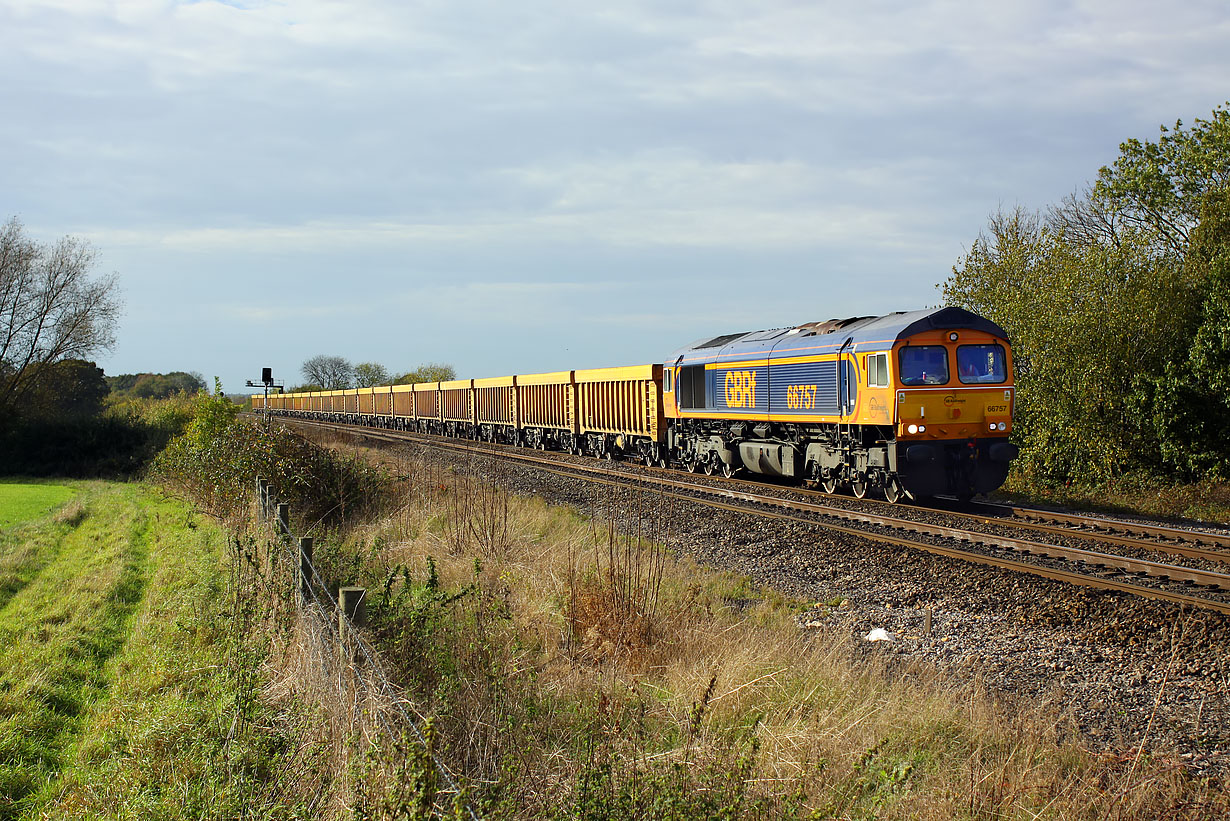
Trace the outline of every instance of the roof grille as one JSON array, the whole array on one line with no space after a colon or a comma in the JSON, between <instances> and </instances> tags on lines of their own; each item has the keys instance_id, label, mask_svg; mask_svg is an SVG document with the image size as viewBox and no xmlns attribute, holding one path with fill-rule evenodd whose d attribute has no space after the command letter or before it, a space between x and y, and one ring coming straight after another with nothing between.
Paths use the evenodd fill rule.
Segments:
<instances>
[{"instance_id":1,"label":"roof grille","mask_svg":"<svg viewBox=\"0 0 1230 821\"><path fill-rule=\"evenodd\" d=\"M797 330L805 336L827 334L861 321L872 319L875 317L865 317L854 317L843 319L832 319L822 322L807 323L803 325L799 326Z\"/></svg>"},{"instance_id":2,"label":"roof grille","mask_svg":"<svg viewBox=\"0 0 1230 821\"><path fill-rule=\"evenodd\" d=\"M703 349L723 346L728 343L745 335L747 332L739 332L741 333L728 334L716 337L703 344L695 346L695 349Z\"/></svg>"}]
</instances>

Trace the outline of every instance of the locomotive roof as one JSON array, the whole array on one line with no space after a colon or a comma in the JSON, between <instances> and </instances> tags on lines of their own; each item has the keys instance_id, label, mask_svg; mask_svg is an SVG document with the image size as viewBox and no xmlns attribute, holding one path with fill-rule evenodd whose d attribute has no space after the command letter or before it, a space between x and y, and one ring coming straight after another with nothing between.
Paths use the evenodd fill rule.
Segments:
<instances>
[{"instance_id":1,"label":"locomotive roof","mask_svg":"<svg viewBox=\"0 0 1230 821\"><path fill-rule=\"evenodd\" d=\"M816 351L835 350L848 343L865 350L871 348L888 349L897 341L928 330L945 329L965 329L982 331L1007 340L1006 332L993 322L957 306L906 312L899 312L877 317L852 317L765 330L727 334L698 340L672 353L668 362L674 362L684 355L690 362L715 358L719 354L762 353L777 348L783 343L797 341Z\"/></svg>"}]
</instances>

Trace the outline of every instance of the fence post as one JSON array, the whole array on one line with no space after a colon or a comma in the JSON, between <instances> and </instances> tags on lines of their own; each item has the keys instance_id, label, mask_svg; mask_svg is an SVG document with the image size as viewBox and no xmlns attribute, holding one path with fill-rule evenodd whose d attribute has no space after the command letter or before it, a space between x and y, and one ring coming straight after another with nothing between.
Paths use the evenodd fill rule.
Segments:
<instances>
[{"instance_id":1,"label":"fence post","mask_svg":"<svg viewBox=\"0 0 1230 821\"><path fill-rule=\"evenodd\" d=\"M289 505L286 503L279 503L276 507L277 531L280 536L289 538L290 534L289 519Z\"/></svg>"},{"instance_id":2,"label":"fence post","mask_svg":"<svg viewBox=\"0 0 1230 821\"><path fill-rule=\"evenodd\" d=\"M342 621L349 619L354 626L363 626L366 622L366 589L358 586L350 586L339 588L339 628L344 628Z\"/></svg>"},{"instance_id":3,"label":"fence post","mask_svg":"<svg viewBox=\"0 0 1230 821\"><path fill-rule=\"evenodd\" d=\"M299 570L299 581L301 601L305 605L309 603L311 596L311 585L313 542L313 537L300 537L299 542L300 559Z\"/></svg>"}]
</instances>

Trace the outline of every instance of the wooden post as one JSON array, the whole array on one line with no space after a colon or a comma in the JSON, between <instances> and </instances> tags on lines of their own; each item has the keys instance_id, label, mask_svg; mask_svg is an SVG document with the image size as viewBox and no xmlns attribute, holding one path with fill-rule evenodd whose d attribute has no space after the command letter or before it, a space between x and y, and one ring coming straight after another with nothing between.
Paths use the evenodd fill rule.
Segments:
<instances>
[{"instance_id":1,"label":"wooden post","mask_svg":"<svg viewBox=\"0 0 1230 821\"><path fill-rule=\"evenodd\" d=\"M290 536L289 517L289 505L285 503L279 503L276 507L277 531L279 535L287 538Z\"/></svg>"},{"instance_id":2,"label":"wooden post","mask_svg":"<svg viewBox=\"0 0 1230 821\"><path fill-rule=\"evenodd\" d=\"M355 626L363 626L366 622L366 613L367 605L365 588L356 586L339 588L339 620L348 620ZM339 628L345 627L339 621Z\"/></svg>"},{"instance_id":3,"label":"wooden post","mask_svg":"<svg viewBox=\"0 0 1230 821\"><path fill-rule=\"evenodd\" d=\"M300 537L299 542L300 557L299 572L299 584L302 604L308 604L312 596L311 592L313 541L313 537Z\"/></svg>"},{"instance_id":4,"label":"wooden post","mask_svg":"<svg viewBox=\"0 0 1230 821\"><path fill-rule=\"evenodd\" d=\"M924 635L930 635L932 631L932 627L933 613L932 608L927 608L925 612L924 629Z\"/></svg>"}]
</instances>

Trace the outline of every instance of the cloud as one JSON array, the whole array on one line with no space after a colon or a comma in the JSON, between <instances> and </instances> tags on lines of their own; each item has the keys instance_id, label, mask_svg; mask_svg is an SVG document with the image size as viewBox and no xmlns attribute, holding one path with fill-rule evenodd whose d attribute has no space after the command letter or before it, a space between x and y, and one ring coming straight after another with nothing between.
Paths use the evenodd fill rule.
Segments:
<instances>
[{"instance_id":1,"label":"cloud","mask_svg":"<svg viewBox=\"0 0 1230 821\"><path fill-rule=\"evenodd\" d=\"M775 324L782 311L828 316L918 306L999 204L1041 208L1084 184L1127 137L1155 137L1157 124L1203 115L1225 98L1230 20L1223 0L1160 4L1143 0L1014 0L987 6L943 0L843 3L827 0L633 0L605 6L532 0L177 1L165 0L12 0L0 6L0 74L22 80L0 88L4 206L46 237L86 233L132 286L124 357L160 350L166 321L201 339L219 317L245 329L240 352L276 324L331 317L370 323L370 345L404 344L380 319L392 304L407 312L428 304L440 315L418 320L442 340L450 321L478 335L483 324L548 323L571 338L635 328L638 342L655 349L732 324ZM476 364L515 348L473 345ZM586 358L605 361L594 340Z\"/></svg>"}]
</instances>

